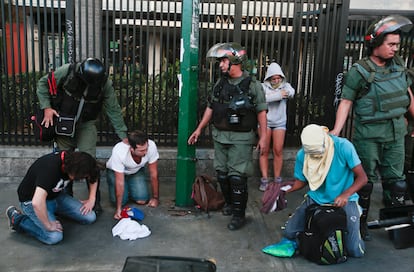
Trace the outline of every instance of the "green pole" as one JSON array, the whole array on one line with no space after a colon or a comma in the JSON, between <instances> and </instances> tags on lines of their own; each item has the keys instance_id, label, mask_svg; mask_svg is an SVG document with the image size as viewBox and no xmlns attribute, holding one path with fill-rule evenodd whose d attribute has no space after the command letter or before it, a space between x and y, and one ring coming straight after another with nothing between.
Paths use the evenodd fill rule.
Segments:
<instances>
[{"instance_id":1,"label":"green pole","mask_svg":"<svg viewBox=\"0 0 414 272\"><path fill-rule=\"evenodd\" d=\"M181 74L180 87L179 113L178 120L178 147L177 158L176 181L176 205L181 207L186 206L190 206L192 202L191 197L192 184L194 180L196 171L195 147L187 145L187 140L189 136L196 127L197 104L198 74L198 56L199 34L199 0L183 0L182 5L181 45L180 64L180 70Z\"/></svg>"}]
</instances>

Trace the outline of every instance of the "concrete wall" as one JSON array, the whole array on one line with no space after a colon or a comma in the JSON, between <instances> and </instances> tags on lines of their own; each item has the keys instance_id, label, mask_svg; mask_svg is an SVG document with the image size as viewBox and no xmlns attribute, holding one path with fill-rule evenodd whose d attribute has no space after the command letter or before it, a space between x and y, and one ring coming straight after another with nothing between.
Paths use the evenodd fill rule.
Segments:
<instances>
[{"instance_id":1,"label":"concrete wall","mask_svg":"<svg viewBox=\"0 0 414 272\"><path fill-rule=\"evenodd\" d=\"M22 178L25 174L28 168L37 158L50 152L52 148L48 147L2 146L0 148L0 183L20 182ZM159 167L159 178L176 180L176 162L177 152L175 148L159 148L160 159L158 163ZM205 173L214 176L215 172L213 166L214 151L211 149L197 149L196 155L198 159L196 163L197 171L198 174ZM295 157L297 149L285 149L284 154L284 163L282 176L287 177L292 177ZM97 158L101 161L106 161L110 156L112 147L98 147L97 152ZM259 178L258 153L254 151L255 178Z\"/></svg>"}]
</instances>

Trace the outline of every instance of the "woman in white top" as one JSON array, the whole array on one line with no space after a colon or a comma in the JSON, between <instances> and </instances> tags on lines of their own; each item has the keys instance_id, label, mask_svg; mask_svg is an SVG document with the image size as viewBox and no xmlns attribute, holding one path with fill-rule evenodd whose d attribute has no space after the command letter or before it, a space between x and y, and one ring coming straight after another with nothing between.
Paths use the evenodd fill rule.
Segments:
<instances>
[{"instance_id":1,"label":"woman in white top","mask_svg":"<svg viewBox=\"0 0 414 272\"><path fill-rule=\"evenodd\" d=\"M284 74L279 64L274 62L269 65L262 85L263 87L268 105L267 120L267 136L268 146L272 145L273 159L273 170L275 181L281 182L281 173L283 162L283 149L286 129L287 117L287 100L295 95L295 89L287 82ZM259 190L265 191L269 182L268 173L269 165L268 158L270 147L267 152L263 152L260 156L259 161L262 178L261 179Z\"/></svg>"}]
</instances>

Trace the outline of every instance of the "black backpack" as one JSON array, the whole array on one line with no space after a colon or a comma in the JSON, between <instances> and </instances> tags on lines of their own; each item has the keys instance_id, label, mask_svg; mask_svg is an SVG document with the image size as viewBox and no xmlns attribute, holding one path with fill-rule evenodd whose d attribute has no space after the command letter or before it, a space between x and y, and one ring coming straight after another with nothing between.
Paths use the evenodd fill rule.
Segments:
<instances>
[{"instance_id":1,"label":"black backpack","mask_svg":"<svg viewBox=\"0 0 414 272\"><path fill-rule=\"evenodd\" d=\"M305 214L306 218L305 231L299 234L299 251L304 257L313 262L320 264L335 264L345 262L347 259L347 254L344 235L345 235L347 228L347 217L343 208L327 205L321 206L313 203L312 205L308 206Z\"/></svg>"}]
</instances>

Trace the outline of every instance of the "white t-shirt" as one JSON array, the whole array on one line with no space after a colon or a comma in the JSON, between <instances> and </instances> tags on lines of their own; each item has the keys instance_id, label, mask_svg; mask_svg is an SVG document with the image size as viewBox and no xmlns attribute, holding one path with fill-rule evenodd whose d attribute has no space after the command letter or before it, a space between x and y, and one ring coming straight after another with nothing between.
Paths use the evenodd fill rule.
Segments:
<instances>
[{"instance_id":1,"label":"white t-shirt","mask_svg":"<svg viewBox=\"0 0 414 272\"><path fill-rule=\"evenodd\" d=\"M148 140L148 151L144 157L143 156L139 164L135 162L130 151L130 145L126 144L123 142L118 143L113 147L111 156L107 162L106 165L107 168L117 172L123 173L127 175L134 174L136 173L143 167L148 163L150 164L155 162L159 159L159 154L155 142L151 140Z\"/></svg>"}]
</instances>

